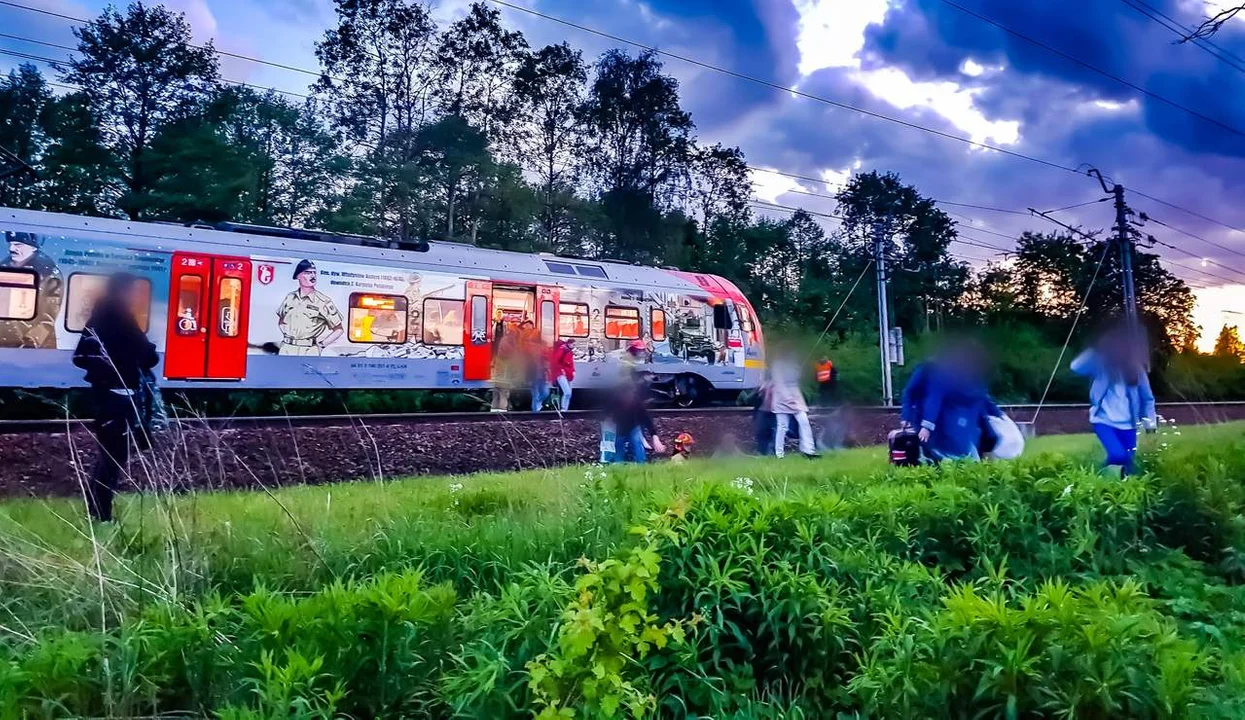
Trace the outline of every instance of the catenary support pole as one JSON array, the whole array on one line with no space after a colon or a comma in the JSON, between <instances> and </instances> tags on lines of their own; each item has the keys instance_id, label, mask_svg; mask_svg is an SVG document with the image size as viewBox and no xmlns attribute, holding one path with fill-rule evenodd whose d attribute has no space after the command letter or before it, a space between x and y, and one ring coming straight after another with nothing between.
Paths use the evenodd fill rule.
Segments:
<instances>
[{"instance_id":1,"label":"catenary support pole","mask_svg":"<svg viewBox=\"0 0 1245 720\"><path fill-rule=\"evenodd\" d=\"M874 227L874 246L878 302L879 343L882 383L882 401L885 406L892 406L894 399L889 347L888 283L885 253L885 234L882 223L878 222Z\"/></svg>"}]
</instances>

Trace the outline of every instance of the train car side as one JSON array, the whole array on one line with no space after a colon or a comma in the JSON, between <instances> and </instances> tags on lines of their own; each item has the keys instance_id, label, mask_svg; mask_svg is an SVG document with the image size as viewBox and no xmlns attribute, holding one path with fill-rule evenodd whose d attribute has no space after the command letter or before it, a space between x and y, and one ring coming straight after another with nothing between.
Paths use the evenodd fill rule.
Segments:
<instances>
[{"instance_id":1,"label":"train car side","mask_svg":"<svg viewBox=\"0 0 1245 720\"><path fill-rule=\"evenodd\" d=\"M682 379L712 390L734 391L757 386L763 361L761 330L751 306L737 288L721 278L630 265L506 252L437 242L426 253L178 226L95 219L29 211L0 210L0 227L9 243L10 257L0 272L0 386L30 388L79 386L82 378L68 360L107 274L123 270L141 277L147 302L134 310L163 357L159 372L171 388L213 386L257 389L476 388L488 385L497 322L532 318L546 343L560 337L576 339L577 387L589 388L607 383L624 348L637 339L645 344L647 367L658 375Z\"/></svg>"}]
</instances>

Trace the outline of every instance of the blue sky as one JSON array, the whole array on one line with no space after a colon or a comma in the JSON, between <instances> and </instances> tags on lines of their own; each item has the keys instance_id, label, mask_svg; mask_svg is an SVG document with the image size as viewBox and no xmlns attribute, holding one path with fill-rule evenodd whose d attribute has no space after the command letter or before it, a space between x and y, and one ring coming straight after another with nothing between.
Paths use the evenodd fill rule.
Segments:
<instances>
[{"instance_id":1,"label":"blue sky","mask_svg":"<svg viewBox=\"0 0 1245 720\"><path fill-rule=\"evenodd\" d=\"M1092 163L1116 181L1241 229L1245 224L1245 19L1232 23L1214 41L1238 68L1190 44L1174 45L1175 35L1119 0L889 0L516 0L518 4L772 82L1071 167ZM796 192L829 192L855 169L891 170L940 200L1015 209L1063 207L1102 195L1092 179L930 135L669 59L666 69L680 79L685 106L693 113L701 140L741 146L752 165L822 178L831 186L755 172L757 196L767 201L831 212L834 202ZM171 0L167 5L185 12L200 40L213 39L220 49L314 69L314 43L334 19L329 0ZM1224 311L1245 309L1245 287L1209 276L1245 283L1245 234L1139 197L1132 197L1133 208L1227 248L1223 249L1153 224L1146 231L1194 256L1163 249L1172 270L1200 289L1198 321L1208 330L1242 319ZM1053 228L1042 220L947 206L975 242L1006 246L1007 240L993 234ZM533 45L567 40L592 57L614 44L607 40L511 10L502 10L509 24L521 28ZM0 25L6 33L72 45L68 22L0 5ZM1243 132L1239 134L1197 118L985 23L953 5L981 15ZM224 57L221 74L230 79L303 92L311 77ZM1194 24L1217 6L1203 0L1145 0L1179 24ZM1063 220L1090 228L1108 227L1113 219L1108 202L1059 213ZM96 0L17 0L74 16L91 16L105 4ZM468 0L441 0L435 13L445 21L461 13ZM58 52L0 38L0 47L46 55ZM961 244L956 253L983 259L993 251Z\"/></svg>"}]
</instances>

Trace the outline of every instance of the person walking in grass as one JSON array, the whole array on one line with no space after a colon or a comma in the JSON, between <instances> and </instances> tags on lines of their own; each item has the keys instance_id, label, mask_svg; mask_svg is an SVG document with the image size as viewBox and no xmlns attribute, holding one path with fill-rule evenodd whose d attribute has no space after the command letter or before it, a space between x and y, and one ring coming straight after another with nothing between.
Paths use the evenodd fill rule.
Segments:
<instances>
[{"instance_id":1,"label":"person walking in grass","mask_svg":"<svg viewBox=\"0 0 1245 720\"><path fill-rule=\"evenodd\" d=\"M92 518L102 523L113 520L113 498L122 474L129 460L131 436L140 427L139 410L142 401L143 378L158 362L155 345L147 338L131 311L140 292L139 279L132 274L120 273L108 278L104 296L96 305L83 331L73 356L74 364L85 371L86 382L91 386L95 418L95 432L101 453L86 489L87 508Z\"/></svg>"},{"instance_id":2,"label":"person walking in grass","mask_svg":"<svg viewBox=\"0 0 1245 720\"><path fill-rule=\"evenodd\" d=\"M1148 379L1145 344L1136 332L1126 328L1119 328L1108 333L1092 347L1081 353L1070 365L1074 373L1091 379L1090 394L1090 422L1106 453L1105 467L1120 466L1122 477L1134 472L1139 425L1154 430L1157 418L1154 394Z\"/></svg>"}]
</instances>

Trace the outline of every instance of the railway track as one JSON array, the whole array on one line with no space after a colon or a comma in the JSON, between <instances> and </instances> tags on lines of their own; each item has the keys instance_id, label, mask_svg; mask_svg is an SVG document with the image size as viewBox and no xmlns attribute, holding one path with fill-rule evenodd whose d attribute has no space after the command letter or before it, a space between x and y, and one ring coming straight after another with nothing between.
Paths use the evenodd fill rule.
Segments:
<instances>
[{"instance_id":1,"label":"railway track","mask_svg":"<svg viewBox=\"0 0 1245 720\"><path fill-rule=\"evenodd\" d=\"M233 430L279 428L310 428L347 427L362 425L440 425L474 423L486 424L547 422L558 420L590 420L599 414L593 410L574 410L563 413L548 411L535 413L518 410L506 413L470 412L399 413L215 417L182 417L169 419L172 424L188 429ZM89 419L67 418L63 419L0 420L0 435L63 433L89 426ZM659 418L718 416L727 417L744 416L752 412L750 407L712 406L696 408L655 408L652 413ZM1245 402L1174 402L1157 404L1161 415L1165 409L1245 410ZM1028 421L1040 406L1033 404L1014 404L1002 406L1018 421ZM896 413L899 408L892 406L852 406L851 411L858 414L883 415ZM1054 410L1088 409L1088 405L1075 403L1048 403L1042 406L1043 411ZM814 417L831 411L814 407L810 412Z\"/></svg>"},{"instance_id":2,"label":"railway track","mask_svg":"<svg viewBox=\"0 0 1245 720\"><path fill-rule=\"evenodd\" d=\"M595 411L576 411L560 416L556 413L441 413L280 417L186 418L157 438L155 449L132 462L130 487L137 489L164 488L178 491L268 488L283 485L386 480L406 477L547 468L595 461L599 453L600 427ZM0 497L81 497L81 484L88 476L98 449L86 421L0 421L0 434L8 434L0 446ZM697 439L697 455L743 452L756 443L749 408L713 407L656 410L658 429L664 435L688 431ZM887 433L897 425L896 407L856 407L845 422L831 424L815 410L813 424L816 431L845 430L840 440L849 445L874 445L884 442ZM1159 412L1181 424L1211 423L1245 419L1245 402L1233 403L1168 403ZM1088 431L1085 405L1044 405L1034 428L1039 436ZM1014 405L1007 409L1018 422L1032 422L1037 406Z\"/></svg>"}]
</instances>

